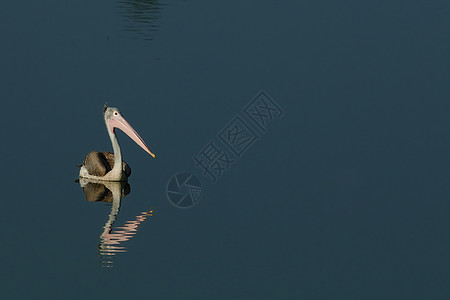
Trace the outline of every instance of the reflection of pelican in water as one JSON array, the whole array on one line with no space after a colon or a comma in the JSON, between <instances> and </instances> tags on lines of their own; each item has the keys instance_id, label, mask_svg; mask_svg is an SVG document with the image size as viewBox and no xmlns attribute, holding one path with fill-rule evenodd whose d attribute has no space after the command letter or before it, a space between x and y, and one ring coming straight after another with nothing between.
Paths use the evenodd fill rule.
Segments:
<instances>
[{"instance_id":1,"label":"reflection of pelican in water","mask_svg":"<svg viewBox=\"0 0 450 300\"><path fill-rule=\"evenodd\" d=\"M104 230L100 236L99 252L102 259L102 267L111 267L113 262L111 258L113 256L120 252L126 252L126 248L120 244L129 240L136 234L140 224L153 214L153 210L142 212L133 220L125 222L124 226L118 227L113 227L120 209L121 199L130 193L130 187L128 183L124 182L114 182L94 181L80 178L79 182L88 201L99 201L112 203L111 212L104 226Z\"/></svg>"},{"instance_id":2,"label":"reflection of pelican in water","mask_svg":"<svg viewBox=\"0 0 450 300\"><path fill-rule=\"evenodd\" d=\"M119 128L138 144L142 148L151 155L155 157L142 139L126 120L122 117L118 109L113 107L109 107L105 105L104 108L104 119L112 145L114 153L92 151L86 156L80 170L79 174L80 178L87 178L96 180L113 181L126 181L131 173L131 169L122 159L121 151L115 133L115 128Z\"/></svg>"}]
</instances>

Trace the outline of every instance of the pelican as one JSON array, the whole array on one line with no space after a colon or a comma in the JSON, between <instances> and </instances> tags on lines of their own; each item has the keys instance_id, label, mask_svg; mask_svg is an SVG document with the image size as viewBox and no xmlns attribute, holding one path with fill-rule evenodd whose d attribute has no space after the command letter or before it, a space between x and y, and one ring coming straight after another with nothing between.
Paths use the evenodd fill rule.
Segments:
<instances>
[{"instance_id":1,"label":"pelican","mask_svg":"<svg viewBox=\"0 0 450 300\"><path fill-rule=\"evenodd\" d=\"M122 161L121 151L115 133L115 128L118 128L128 135L128 136L154 158L155 156L135 130L131 126L121 115L118 109L114 107L109 107L105 104L103 111L104 119L112 145L114 153L93 151L87 154L82 165L80 167L79 177L82 178L105 181L127 181L127 179L131 173L131 169L128 164Z\"/></svg>"}]
</instances>

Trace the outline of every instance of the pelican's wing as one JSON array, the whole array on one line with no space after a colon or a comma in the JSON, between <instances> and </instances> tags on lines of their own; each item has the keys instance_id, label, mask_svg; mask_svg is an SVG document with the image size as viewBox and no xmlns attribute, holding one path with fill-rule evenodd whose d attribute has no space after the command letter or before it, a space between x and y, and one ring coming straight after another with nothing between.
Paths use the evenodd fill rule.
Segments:
<instances>
[{"instance_id":1,"label":"pelican's wing","mask_svg":"<svg viewBox=\"0 0 450 300\"><path fill-rule=\"evenodd\" d=\"M101 152L101 154L103 154L107 161L111 169L114 167L114 154L110 152ZM131 169L128 164L124 161L123 162L122 169L124 173L127 178L131 175Z\"/></svg>"},{"instance_id":2,"label":"pelican's wing","mask_svg":"<svg viewBox=\"0 0 450 300\"><path fill-rule=\"evenodd\" d=\"M128 178L131 174L131 169L128 164L124 161L123 162L123 171L126 177Z\"/></svg>"},{"instance_id":3,"label":"pelican's wing","mask_svg":"<svg viewBox=\"0 0 450 300\"><path fill-rule=\"evenodd\" d=\"M83 165L86 169L90 175L101 176L103 176L112 169L112 165L110 165L108 160L107 159L104 154L107 152L102 152L102 153L95 151L91 151L86 157L83 163Z\"/></svg>"}]
</instances>

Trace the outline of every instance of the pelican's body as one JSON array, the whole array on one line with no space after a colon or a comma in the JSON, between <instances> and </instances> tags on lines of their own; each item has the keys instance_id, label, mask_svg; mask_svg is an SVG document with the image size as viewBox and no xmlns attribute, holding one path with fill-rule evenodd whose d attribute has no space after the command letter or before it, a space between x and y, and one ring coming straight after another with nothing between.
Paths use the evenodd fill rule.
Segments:
<instances>
[{"instance_id":1,"label":"pelican's body","mask_svg":"<svg viewBox=\"0 0 450 300\"><path fill-rule=\"evenodd\" d=\"M125 181L131 174L131 169L127 163L125 162L122 163L122 175L120 180L116 180L120 177L110 171L114 169L115 160L114 162L115 157L113 153L109 152L102 152L92 151L86 156L80 171L80 177L85 178L91 179L95 179L99 180L99 176L103 181Z\"/></svg>"},{"instance_id":2,"label":"pelican's body","mask_svg":"<svg viewBox=\"0 0 450 300\"><path fill-rule=\"evenodd\" d=\"M155 157L153 153L148 148L142 139L131 126L120 114L117 108L104 106L104 118L107 129L113 148L114 154L109 152L102 152L92 151L86 156L80 170L79 177L84 178L106 181L127 181L127 179L131 173L131 168L123 161L118 141L117 140L114 129L119 128L131 138L141 147L152 156Z\"/></svg>"}]
</instances>

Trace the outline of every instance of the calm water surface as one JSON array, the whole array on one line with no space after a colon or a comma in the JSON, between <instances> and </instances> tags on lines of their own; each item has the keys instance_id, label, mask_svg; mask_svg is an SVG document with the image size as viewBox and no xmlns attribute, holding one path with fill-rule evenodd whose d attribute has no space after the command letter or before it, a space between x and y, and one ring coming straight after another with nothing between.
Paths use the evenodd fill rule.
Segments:
<instances>
[{"instance_id":1,"label":"calm water surface","mask_svg":"<svg viewBox=\"0 0 450 300\"><path fill-rule=\"evenodd\" d=\"M1 154L2 161L0 227L1 291L5 299L56 298L79 298L234 299L444 299L449 295L449 202L450 188L449 95L449 3L445 1L396 3L375 1L363 2L308 1L221 3L206 1L63 1L30 2L4 1L0 6L2 44L0 48ZM125 161L134 169L128 185L78 182L77 166L90 150L112 151L102 117L102 108L105 102L118 108L157 155L154 160L121 132L117 133Z\"/></svg>"}]
</instances>

